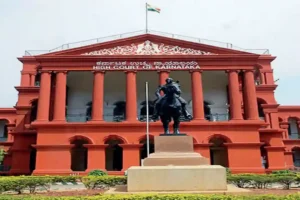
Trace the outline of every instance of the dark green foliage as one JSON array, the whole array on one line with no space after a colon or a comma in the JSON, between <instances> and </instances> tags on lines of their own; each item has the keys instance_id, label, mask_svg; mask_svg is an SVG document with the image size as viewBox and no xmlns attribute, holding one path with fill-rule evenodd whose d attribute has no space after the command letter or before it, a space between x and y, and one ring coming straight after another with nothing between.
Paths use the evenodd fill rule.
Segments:
<instances>
[{"instance_id":1,"label":"dark green foliage","mask_svg":"<svg viewBox=\"0 0 300 200\"><path fill-rule=\"evenodd\" d=\"M127 177L123 176L88 176L82 178L82 181L86 188L91 189L98 189L100 188L105 189L113 186L120 185L125 185L127 182Z\"/></svg>"},{"instance_id":2,"label":"dark green foliage","mask_svg":"<svg viewBox=\"0 0 300 200\"><path fill-rule=\"evenodd\" d=\"M107 174L107 173L101 170L94 170L88 173L90 174L87 175L92 176L106 176Z\"/></svg>"}]
</instances>

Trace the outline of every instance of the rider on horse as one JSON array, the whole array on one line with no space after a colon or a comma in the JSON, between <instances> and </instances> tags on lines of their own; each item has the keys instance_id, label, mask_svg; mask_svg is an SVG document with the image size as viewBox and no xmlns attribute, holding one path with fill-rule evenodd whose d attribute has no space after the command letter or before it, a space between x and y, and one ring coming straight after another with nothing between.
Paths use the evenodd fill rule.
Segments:
<instances>
[{"instance_id":1,"label":"rider on horse","mask_svg":"<svg viewBox=\"0 0 300 200\"><path fill-rule=\"evenodd\" d=\"M155 104L154 109L154 113L152 117L153 120L157 120L160 112L161 104L161 103L165 96L167 91L168 87L172 87L175 84L177 84L178 87L180 87L178 82L174 83L172 78L168 78L164 81L166 81L166 84L162 86L159 86L157 90L156 91L155 95L156 95L158 99ZM187 103L186 102L180 95L176 95L176 97L179 101L181 104L182 109L184 117L187 119L191 120L192 118L191 114L187 111L186 106ZM160 95L160 91L163 91L164 95L162 96Z\"/></svg>"}]
</instances>

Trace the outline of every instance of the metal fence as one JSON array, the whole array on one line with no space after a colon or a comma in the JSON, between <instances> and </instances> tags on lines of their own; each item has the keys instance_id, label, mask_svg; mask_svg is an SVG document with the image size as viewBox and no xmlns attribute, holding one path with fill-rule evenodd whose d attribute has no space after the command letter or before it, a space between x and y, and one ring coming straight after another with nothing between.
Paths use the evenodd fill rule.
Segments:
<instances>
[{"instance_id":1,"label":"metal fence","mask_svg":"<svg viewBox=\"0 0 300 200\"><path fill-rule=\"evenodd\" d=\"M0 165L0 172L5 172L10 171L11 167L11 166L4 165Z\"/></svg>"},{"instance_id":2,"label":"metal fence","mask_svg":"<svg viewBox=\"0 0 300 200\"><path fill-rule=\"evenodd\" d=\"M6 142L8 138L6 137L0 137L0 142Z\"/></svg>"},{"instance_id":3,"label":"metal fence","mask_svg":"<svg viewBox=\"0 0 300 200\"><path fill-rule=\"evenodd\" d=\"M300 139L300 137L299 133L295 132L297 133L289 133L289 139ZM299 164L299 166L300 166L300 165Z\"/></svg>"},{"instance_id":4,"label":"metal fence","mask_svg":"<svg viewBox=\"0 0 300 200\"><path fill-rule=\"evenodd\" d=\"M85 122L91 120L91 116L84 114L67 114L66 117L66 121L69 122ZM221 121L228 121L229 119L229 114L212 114L208 115L205 115L206 120L214 122ZM125 115L103 115L104 121L113 122L121 122L125 120L126 119ZM146 115L138 115L138 117L137 119L142 122L146 122ZM183 115L179 118L181 122L188 121ZM152 115L149 116L149 121L152 122Z\"/></svg>"},{"instance_id":5,"label":"metal fence","mask_svg":"<svg viewBox=\"0 0 300 200\"><path fill-rule=\"evenodd\" d=\"M104 42L131 37L144 34L151 34L176 39L197 43L215 46L230 49L252 53L259 54L270 54L269 50L267 49L244 49L236 46L230 43L223 42L205 39L198 38L169 33L152 30L139 30L141 31L128 32L128 33L113 35L105 37L95 38L93 39L70 43L64 44L60 46L50 50L26 50L25 52L25 56L31 56L44 54L49 53L56 52L69 49L74 48L90 45Z\"/></svg>"}]
</instances>

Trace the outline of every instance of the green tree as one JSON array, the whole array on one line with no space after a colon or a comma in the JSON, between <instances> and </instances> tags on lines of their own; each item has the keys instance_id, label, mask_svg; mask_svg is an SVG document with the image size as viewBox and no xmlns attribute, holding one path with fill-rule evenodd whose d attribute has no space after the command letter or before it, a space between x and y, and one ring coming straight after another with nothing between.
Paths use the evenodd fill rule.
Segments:
<instances>
[{"instance_id":1,"label":"green tree","mask_svg":"<svg viewBox=\"0 0 300 200\"><path fill-rule=\"evenodd\" d=\"M4 149L0 149L0 164L1 166L4 159L4 157L6 153Z\"/></svg>"}]
</instances>

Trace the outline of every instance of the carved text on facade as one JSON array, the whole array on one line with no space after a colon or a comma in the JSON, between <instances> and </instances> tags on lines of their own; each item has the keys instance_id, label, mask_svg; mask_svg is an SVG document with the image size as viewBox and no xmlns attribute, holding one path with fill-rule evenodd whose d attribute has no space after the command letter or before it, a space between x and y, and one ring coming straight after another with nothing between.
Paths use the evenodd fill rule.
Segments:
<instances>
[{"instance_id":1,"label":"carved text on facade","mask_svg":"<svg viewBox=\"0 0 300 200\"><path fill-rule=\"evenodd\" d=\"M103 49L86 53L82 54L83 55L213 55L214 53L199 50L170 45L166 45L162 43L161 44L157 44L148 40L140 44L134 44L122 46L112 47L114 48Z\"/></svg>"},{"instance_id":2,"label":"carved text on facade","mask_svg":"<svg viewBox=\"0 0 300 200\"><path fill-rule=\"evenodd\" d=\"M187 62L176 62L172 61L166 62L145 62L147 61L141 62L129 62L125 61L119 62L103 62L99 61L101 62L97 62L95 66L93 66L93 70L101 70L105 71L116 70L142 70L140 71L147 70L197 70L201 69L197 62L193 61Z\"/></svg>"}]
</instances>

